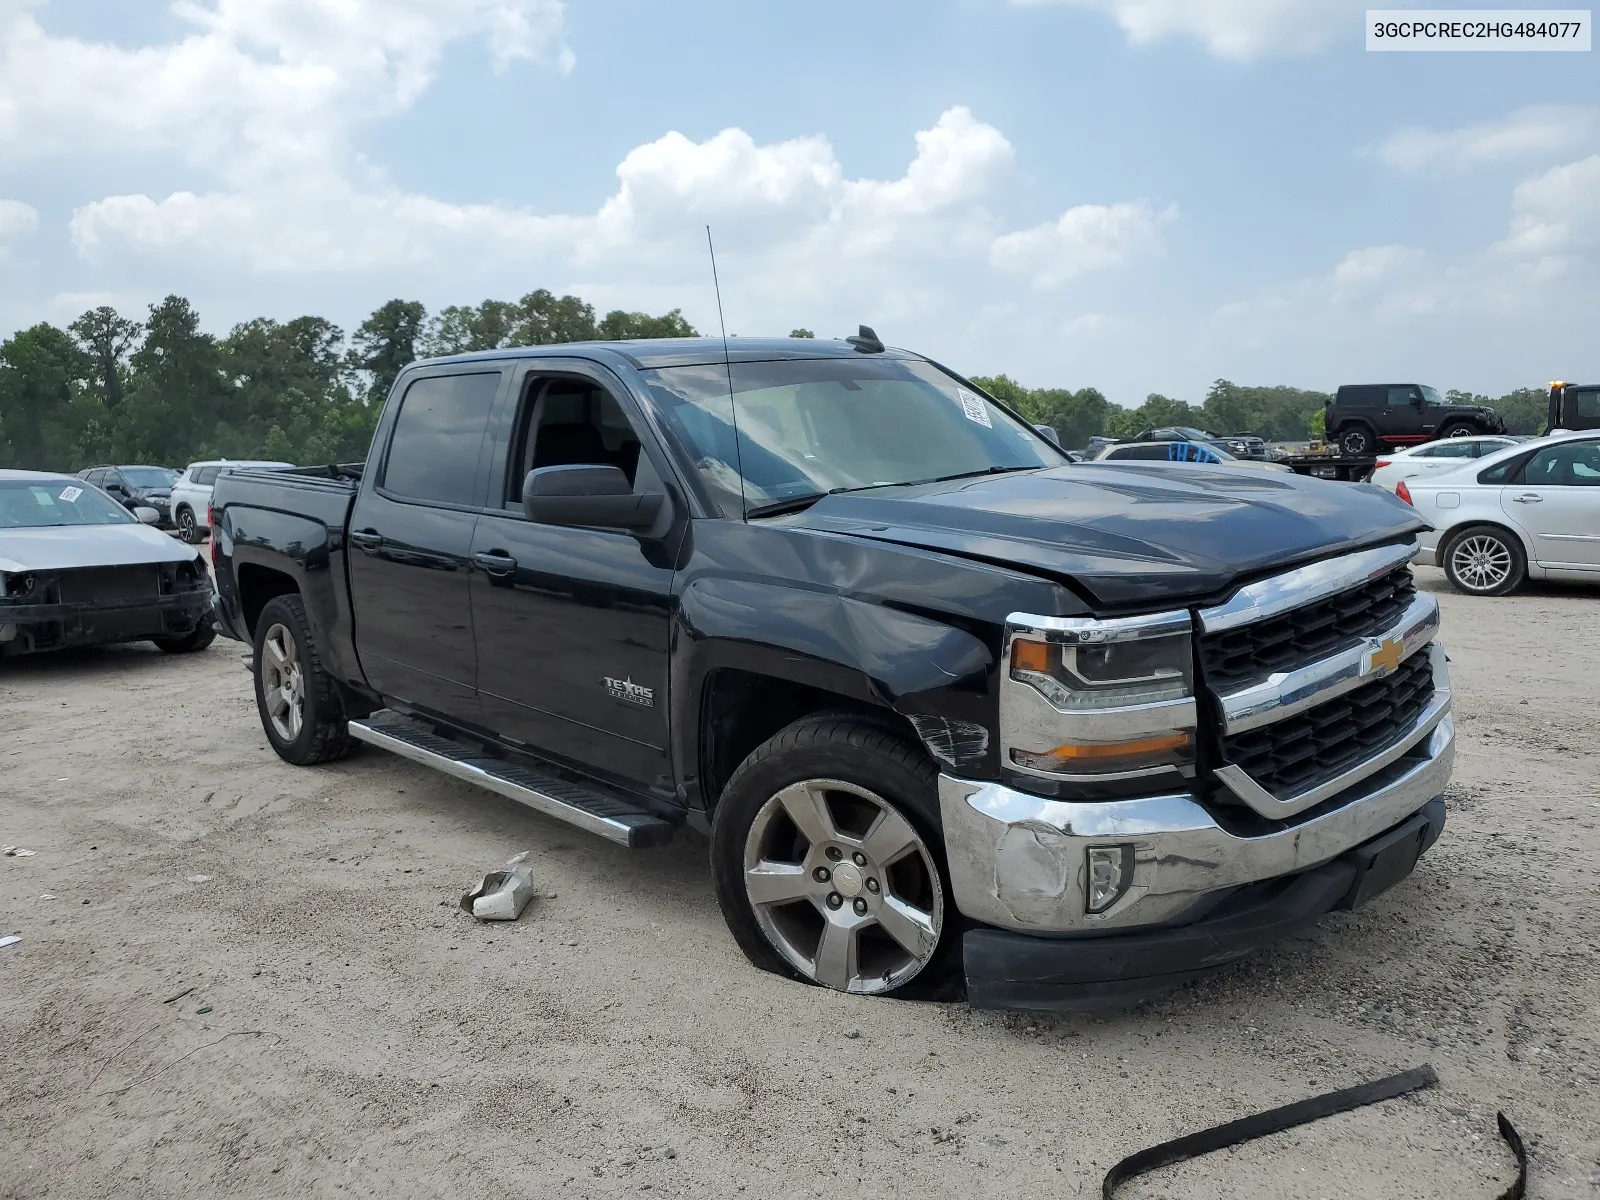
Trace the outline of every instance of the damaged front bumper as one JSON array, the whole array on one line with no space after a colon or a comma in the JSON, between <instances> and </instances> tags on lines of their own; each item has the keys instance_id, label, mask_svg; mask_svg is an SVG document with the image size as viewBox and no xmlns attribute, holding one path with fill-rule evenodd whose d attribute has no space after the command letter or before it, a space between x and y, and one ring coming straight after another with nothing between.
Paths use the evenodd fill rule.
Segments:
<instances>
[{"instance_id":1,"label":"damaged front bumper","mask_svg":"<svg viewBox=\"0 0 1600 1200\"><path fill-rule=\"evenodd\" d=\"M102 600L93 602L0 604L0 655L29 653L65 648L184 635L211 618L213 598L209 587L160 596Z\"/></svg>"},{"instance_id":2,"label":"damaged front bumper","mask_svg":"<svg viewBox=\"0 0 1600 1200\"><path fill-rule=\"evenodd\" d=\"M1453 763L1455 732L1446 694L1416 735L1370 773L1292 822L1215 816L1194 794L1176 794L1102 802L1075 802L1045 798L991 783L940 776L941 811L953 896L962 914L984 925L965 934L969 997L980 1007L1065 1010L1128 1003L1155 995L1286 935L1338 907L1352 907L1405 876L1444 826L1443 792ZM1088 850L1108 846L1132 846L1132 877L1121 897L1099 915L1087 911ZM1377 887L1370 872L1380 850L1384 877ZM1396 839L1415 850L1389 848Z\"/></svg>"}]
</instances>

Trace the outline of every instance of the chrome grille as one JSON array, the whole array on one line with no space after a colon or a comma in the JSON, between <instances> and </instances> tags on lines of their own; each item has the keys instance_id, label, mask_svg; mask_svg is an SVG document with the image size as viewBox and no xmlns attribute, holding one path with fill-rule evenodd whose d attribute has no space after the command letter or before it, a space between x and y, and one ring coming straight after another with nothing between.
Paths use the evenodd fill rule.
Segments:
<instances>
[{"instance_id":1,"label":"chrome grille","mask_svg":"<svg viewBox=\"0 0 1600 1200\"><path fill-rule=\"evenodd\" d=\"M1218 692L1228 692L1263 679L1276 671L1288 670L1328 657L1394 625L1416 594L1410 567L1402 565L1366 583L1273 618L1201 636L1197 644L1206 684Z\"/></svg>"},{"instance_id":2,"label":"chrome grille","mask_svg":"<svg viewBox=\"0 0 1600 1200\"><path fill-rule=\"evenodd\" d=\"M1312 789L1391 747L1410 730L1434 696L1434 676L1428 653L1416 653L1390 675L1295 716L1245 733L1220 738L1223 759L1243 769L1254 781L1273 795L1286 798Z\"/></svg>"}]
</instances>

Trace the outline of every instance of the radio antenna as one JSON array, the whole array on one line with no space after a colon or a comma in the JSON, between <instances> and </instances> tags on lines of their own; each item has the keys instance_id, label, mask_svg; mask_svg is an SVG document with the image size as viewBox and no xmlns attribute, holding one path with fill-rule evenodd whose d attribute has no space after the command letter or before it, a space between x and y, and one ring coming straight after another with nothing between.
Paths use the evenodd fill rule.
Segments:
<instances>
[{"instance_id":1,"label":"radio antenna","mask_svg":"<svg viewBox=\"0 0 1600 1200\"><path fill-rule=\"evenodd\" d=\"M711 229L709 223L706 227L708 248L713 276L722 341L730 404L730 415L734 435L735 467L739 480L742 520L748 506L745 494L745 481L742 468L742 451L737 422L737 406L732 378L731 359Z\"/></svg>"}]
</instances>

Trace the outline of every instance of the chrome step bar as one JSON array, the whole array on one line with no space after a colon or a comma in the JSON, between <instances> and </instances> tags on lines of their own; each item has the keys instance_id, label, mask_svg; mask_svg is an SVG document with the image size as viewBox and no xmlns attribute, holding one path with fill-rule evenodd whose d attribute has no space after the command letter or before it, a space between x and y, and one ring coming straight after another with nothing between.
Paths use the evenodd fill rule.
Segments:
<instances>
[{"instance_id":1,"label":"chrome step bar","mask_svg":"<svg viewBox=\"0 0 1600 1200\"><path fill-rule=\"evenodd\" d=\"M665 844L676 828L671 822L641 810L615 793L564 780L551 772L483 754L466 745L434 733L422 723L392 711L386 710L348 722L349 736L519 802L535 810L632 849Z\"/></svg>"}]
</instances>

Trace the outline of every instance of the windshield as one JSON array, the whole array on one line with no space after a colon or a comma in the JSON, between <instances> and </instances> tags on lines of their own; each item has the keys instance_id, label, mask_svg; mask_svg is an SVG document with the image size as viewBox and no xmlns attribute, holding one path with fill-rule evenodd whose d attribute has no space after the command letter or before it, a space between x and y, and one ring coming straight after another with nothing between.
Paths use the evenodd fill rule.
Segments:
<instances>
[{"instance_id":1,"label":"windshield","mask_svg":"<svg viewBox=\"0 0 1600 1200\"><path fill-rule=\"evenodd\" d=\"M1445 400L1435 388L1427 385L1422 385L1420 389L1423 395L1426 405L1431 406L1441 406L1445 404Z\"/></svg>"},{"instance_id":2,"label":"windshield","mask_svg":"<svg viewBox=\"0 0 1600 1200\"><path fill-rule=\"evenodd\" d=\"M137 519L121 506L98 490L80 481L60 478L54 479L0 480L0 528L26 528L137 523Z\"/></svg>"},{"instance_id":3,"label":"windshield","mask_svg":"<svg viewBox=\"0 0 1600 1200\"><path fill-rule=\"evenodd\" d=\"M119 468L119 473L130 486L141 489L153 489L170 488L177 479L179 473L168 468L140 466Z\"/></svg>"},{"instance_id":4,"label":"windshield","mask_svg":"<svg viewBox=\"0 0 1600 1200\"><path fill-rule=\"evenodd\" d=\"M816 359L732 364L732 402L727 368L718 364L645 370L658 404L724 516L735 516L832 492L938 480L967 475L1065 465L1067 458L1032 430L928 362L864 357L857 359Z\"/></svg>"}]
</instances>

